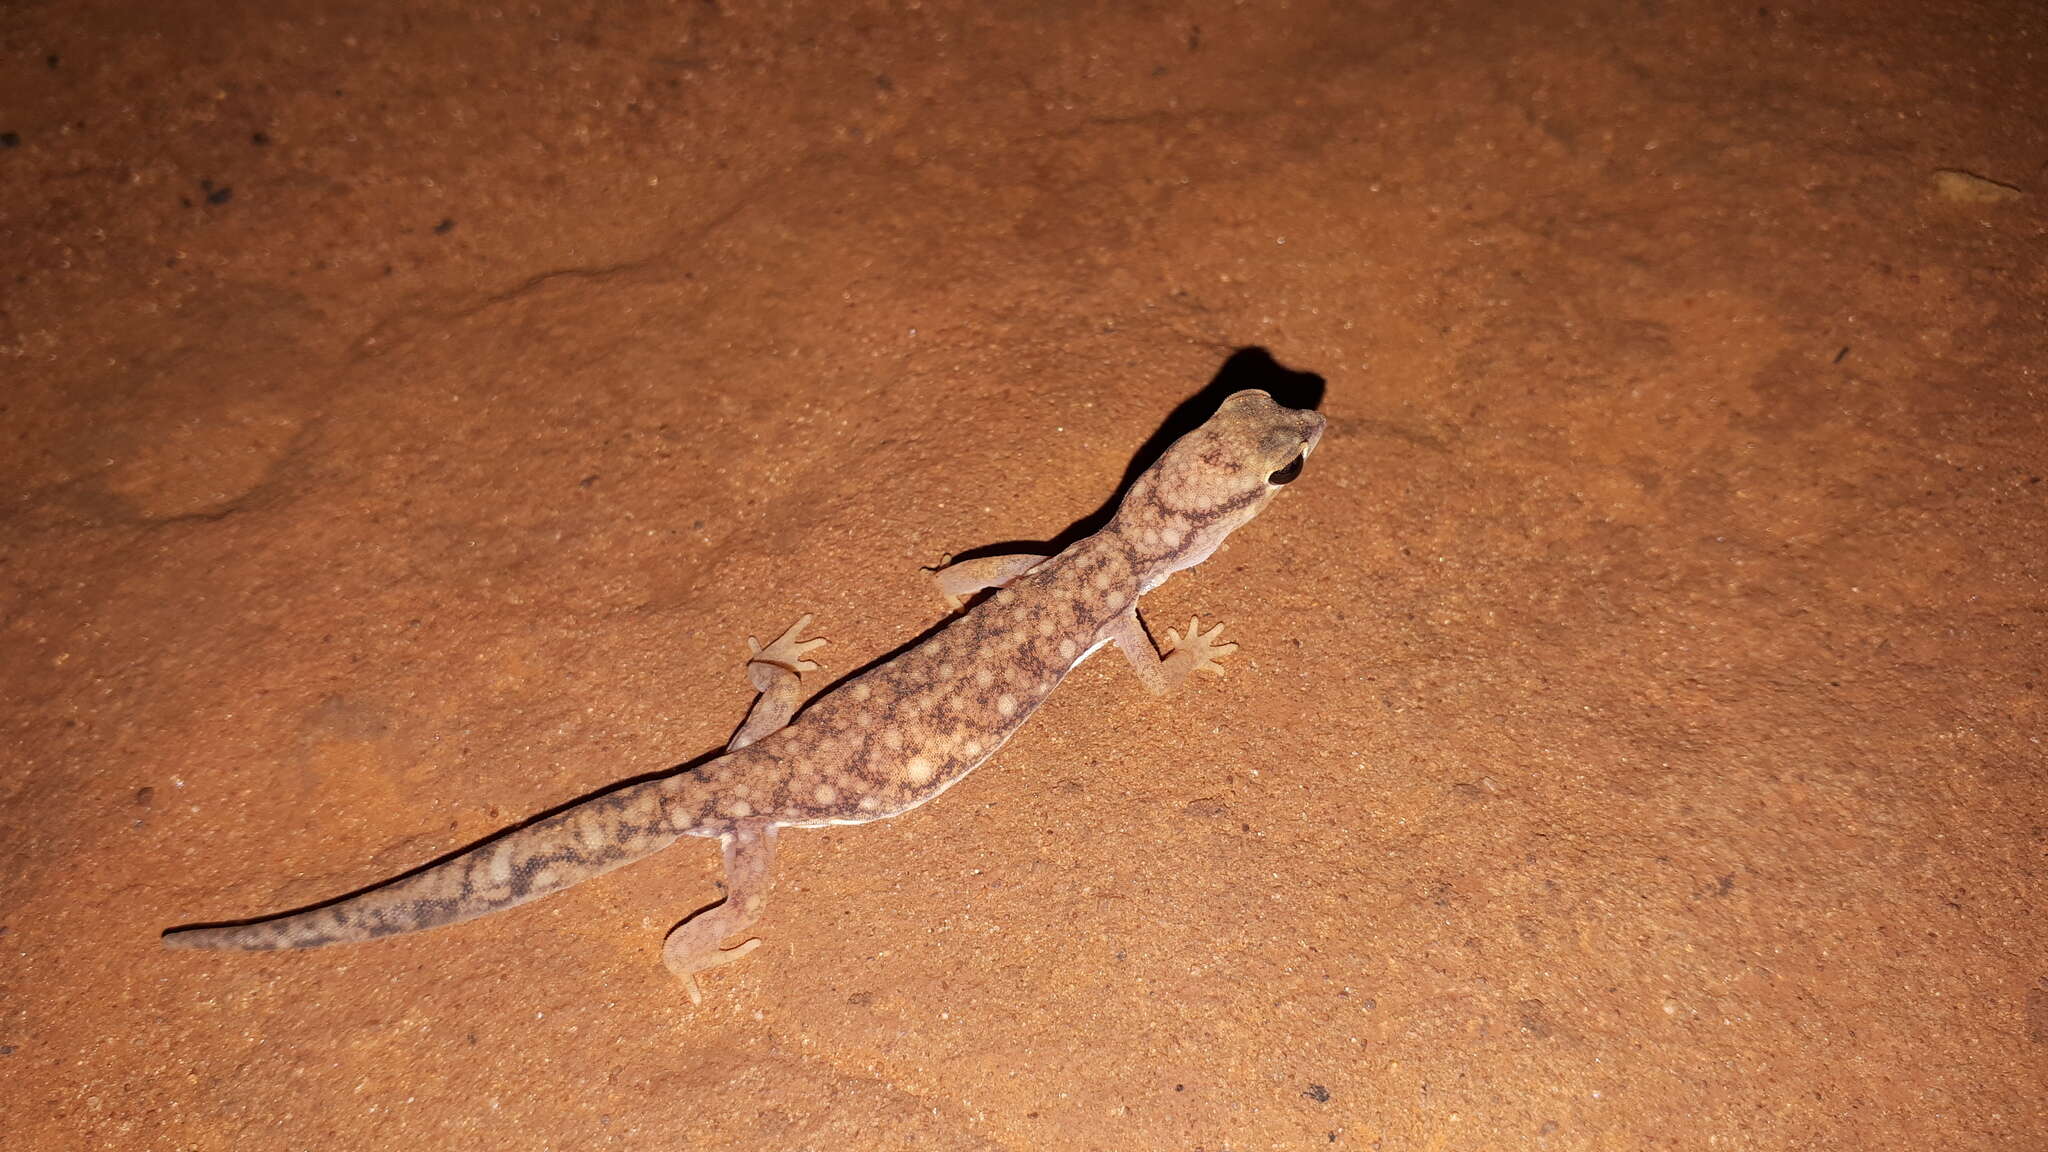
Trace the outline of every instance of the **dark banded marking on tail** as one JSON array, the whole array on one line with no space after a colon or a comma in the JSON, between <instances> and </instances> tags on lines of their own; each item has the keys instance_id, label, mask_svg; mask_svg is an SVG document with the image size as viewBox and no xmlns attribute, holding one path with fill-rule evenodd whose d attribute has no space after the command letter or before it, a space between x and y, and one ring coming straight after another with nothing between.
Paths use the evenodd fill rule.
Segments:
<instances>
[{"instance_id":1,"label":"dark banded marking on tail","mask_svg":"<svg viewBox=\"0 0 2048 1152\"><path fill-rule=\"evenodd\" d=\"M461 922L540 898L658 851L694 827L700 813L676 800L691 776L680 774L627 786L595 797L430 867L352 896L305 910L240 924L172 929L162 936L165 947L181 949L254 950L300 949L367 940Z\"/></svg>"}]
</instances>

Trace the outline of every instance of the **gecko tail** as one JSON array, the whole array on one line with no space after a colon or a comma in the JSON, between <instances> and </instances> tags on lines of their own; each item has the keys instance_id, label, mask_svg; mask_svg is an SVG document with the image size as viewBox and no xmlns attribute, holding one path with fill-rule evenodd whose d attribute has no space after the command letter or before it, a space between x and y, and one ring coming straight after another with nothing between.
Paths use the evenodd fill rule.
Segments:
<instances>
[{"instance_id":1,"label":"gecko tail","mask_svg":"<svg viewBox=\"0 0 2048 1152\"><path fill-rule=\"evenodd\" d=\"M534 900L654 853L689 831L690 810L676 801L692 774L677 774L621 787L599 795L401 877L366 890L302 910L234 924L172 928L161 936L166 948L257 951L312 948L368 940L462 922Z\"/></svg>"}]
</instances>

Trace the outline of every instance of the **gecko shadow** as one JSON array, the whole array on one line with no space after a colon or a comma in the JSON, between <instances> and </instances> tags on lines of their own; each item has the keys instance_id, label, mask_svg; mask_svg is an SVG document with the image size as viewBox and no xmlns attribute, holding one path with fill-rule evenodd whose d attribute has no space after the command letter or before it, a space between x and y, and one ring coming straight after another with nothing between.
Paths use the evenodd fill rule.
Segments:
<instances>
[{"instance_id":1,"label":"gecko shadow","mask_svg":"<svg viewBox=\"0 0 2048 1152\"><path fill-rule=\"evenodd\" d=\"M1179 438L1203 424L1229 395L1247 389L1263 389L1284 407L1303 409L1319 408L1327 386L1321 374L1285 368L1262 346L1246 346L1233 351L1209 383L1180 403L1136 452L1112 495L1100 506L1051 537L1040 540L1010 540L975 546L952 555L950 563L990 556L1023 553L1054 555L1104 527L1119 507L1126 491ZM812 696L813 700L923 644L958 617L948 614L907 641L844 674ZM994 593L991 588L969 598L969 606Z\"/></svg>"},{"instance_id":2,"label":"gecko shadow","mask_svg":"<svg viewBox=\"0 0 2048 1152\"><path fill-rule=\"evenodd\" d=\"M1118 508L1127 488L1184 434L1201 425L1228 395L1249 388L1263 389L1284 407L1319 408L1326 387L1322 375L1282 367L1263 347L1249 346L1235 350L1208 384L1181 403L1135 453L1114 493L1101 506L1045 540L996 542L960 552L953 561L1020 552L1056 553L1103 527ZM728 754L722 747L669 767L609 783L455 849L402 873L314 903L252 917L181 924L164 930L162 936L193 929L230 928L256 924L323 909L407 880L608 794L695 770ZM811 695L790 721L799 720L811 704L842 685L920 646L958 617L950 612L905 642L840 675ZM691 912L680 924L723 902L722 897Z\"/></svg>"},{"instance_id":3,"label":"gecko shadow","mask_svg":"<svg viewBox=\"0 0 2048 1152\"><path fill-rule=\"evenodd\" d=\"M1134 454L1115 490L1102 505L1048 539L1004 541L963 550L952 557L956 561L1019 552L1054 554L1101 529L1115 513L1130 485L1182 436L1203 424L1229 395L1245 389L1263 389L1285 408L1319 409L1326 390L1325 378L1318 373L1290 369L1278 363L1266 348L1246 345L1232 352L1209 383L1180 403Z\"/></svg>"}]
</instances>

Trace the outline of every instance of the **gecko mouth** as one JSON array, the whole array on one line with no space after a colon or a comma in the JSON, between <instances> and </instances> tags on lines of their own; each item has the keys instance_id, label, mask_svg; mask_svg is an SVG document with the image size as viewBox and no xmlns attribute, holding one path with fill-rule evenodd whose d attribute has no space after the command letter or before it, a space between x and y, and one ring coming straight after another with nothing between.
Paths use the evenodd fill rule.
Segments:
<instances>
[{"instance_id":1,"label":"gecko mouth","mask_svg":"<svg viewBox=\"0 0 2048 1152\"><path fill-rule=\"evenodd\" d=\"M1319 443L1326 424L1325 418L1309 410L1300 410L1293 414L1306 416L1311 425L1302 434L1302 440L1296 456L1288 463L1268 476L1268 483L1275 487L1287 485L1299 477L1307 459Z\"/></svg>"}]
</instances>

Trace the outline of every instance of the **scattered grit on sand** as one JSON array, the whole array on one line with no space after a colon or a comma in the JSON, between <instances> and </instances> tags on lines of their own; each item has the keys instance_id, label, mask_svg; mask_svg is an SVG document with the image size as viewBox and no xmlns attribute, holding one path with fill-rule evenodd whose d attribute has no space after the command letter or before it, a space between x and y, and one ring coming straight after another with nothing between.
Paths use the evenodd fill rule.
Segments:
<instances>
[{"instance_id":1,"label":"scattered grit on sand","mask_svg":"<svg viewBox=\"0 0 2048 1152\"><path fill-rule=\"evenodd\" d=\"M12 754L0 774L0 1119L13 1146L44 1149L2011 1149L2048 1146L2043 767L2048 323L2048 20L2037 5L1073 6L83 4L18 8L0 32L0 715ZM812 610L841 675L938 620L922 567L974 546L1051 537L1099 509L1167 418L1247 346L1322 380L1330 431L1298 484L1216 558L1147 598L1155 624L1218 618L1240 644L1228 676L1159 702L1112 659L1087 664L992 765L900 820L785 835L763 945L691 1006L657 960L665 929L718 897L711 849L695 843L502 917L358 948L258 956L161 952L164 926L301 905L393 875L609 782L682 762L722 744L746 703L742 642Z\"/></svg>"}]
</instances>

